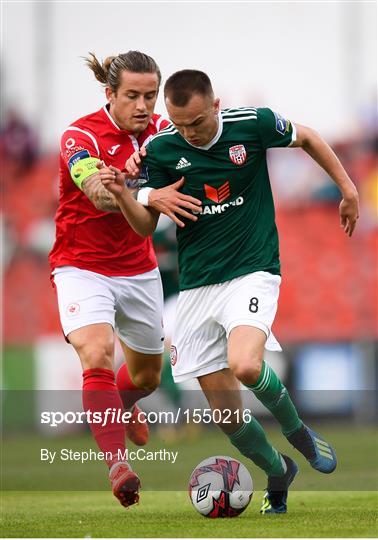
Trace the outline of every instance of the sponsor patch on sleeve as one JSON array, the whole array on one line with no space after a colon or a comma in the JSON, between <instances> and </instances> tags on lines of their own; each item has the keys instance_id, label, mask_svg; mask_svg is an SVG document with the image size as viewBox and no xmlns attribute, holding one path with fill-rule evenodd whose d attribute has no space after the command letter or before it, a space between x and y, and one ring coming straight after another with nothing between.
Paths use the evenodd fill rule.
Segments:
<instances>
[{"instance_id":1,"label":"sponsor patch on sleeve","mask_svg":"<svg viewBox=\"0 0 378 540\"><path fill-rule=\"evenodd\" d=\"M76 146L70 149L62 149L61 154L64 159L68 159L72 156L80 151L86 149L82 146Z\"/></svg>"},{"instance_id":2,"label":"sponsor patch on sleeve","mask_svg":"<svg viewBox=\"0 0 378 540\"><path fill-rule=\"evenodd\" d=\"M149 181L148 168L147 166L143 164L140 173L139 178L135 181L134 182L136 183L134 187L141 187L146 183Z\"/></svg>"},{"instance_id":3,"label":"sponsor patch on sleeve","mask_svg":"<svg viewBox=\"0 0 378 540\"><path fill-rule=\"evenodd\" d=\"M149 179L148 170L148 166L143 164L142 165L142 166L139 178L139 183L142 184L146 183Z\"/></svg>"},{"instance_id":4,"label":"sponsor patch on sleeve","mask_svg":"<svg viewBox=\"0 0 378 540\"><path fill-rule=\"evenodd\" d=\"M68 165L70 172L72 168L78 161L91 157L88 150L87 150L84 149L80 151L71 156L68 162Z\"/></svg>"},{"instance_id":5,"label":"sponsor patch on sleeve","mask_svg":"<svg viewBox=\"0 0 378 540\"><path fill-rule=\"evenodd\" d=\"M135 189L139 188L143 186L143 184L147 183L149 179L148 174L148 168L146 165L142 165L142 167L140 173L139 178L135 179L126 179L125 183L127 187L131 189ZM126 169L124 169L123 172L126 172Z\"/></svg>"},{"instance_id":6,"label":"sponsor patch on sleeve","mask_svg":"<svg viewBox=\"0 0 378 540\"><path fill-rule=\"evenodd\" d=\"M289 132L290 126L290 121L285 119L279 114L275 112L274 113L274 114L276 122L276 130L282 135L284 135Z\"/></svg>"}]
</instances>

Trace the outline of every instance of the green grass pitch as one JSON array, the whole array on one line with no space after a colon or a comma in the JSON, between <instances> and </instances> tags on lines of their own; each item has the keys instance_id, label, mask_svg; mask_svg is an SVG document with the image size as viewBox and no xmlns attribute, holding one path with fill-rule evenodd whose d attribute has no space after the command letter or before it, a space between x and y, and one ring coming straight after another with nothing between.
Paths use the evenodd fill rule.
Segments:
<instances>
[{"instance_id":1,"label":"green grass pitch","mask_svg":"<svg viewBox=\"0 0 378 540\"><path fill-rule=\"evenodd\" d=\"M194 512L186 492L143 492L139 505L124 509L107 492L44 492L32 493L8 492L3 499L3 519L2 532L5 537L171 537L286 537L376 537L378 532L377 523L377 494L370 492L294 492L289 495L289 514L281 516L263 516L258 513L262 493L256 493L250 505L242 515L232 519L208 519Z\"/></svg>"},{"instance_id":2,"label":"green grass pitch","mask_svg":"<svg viewBox=\"0 0 378 540\"><path fill-rule=\"evenodd\" d=\"M88 433L62 438L42 438L35 435L8 434L3 438L2 467L1 532L3 537L62 537L119 537L123 538L174 537L252 537L256 538L273 537L283 538L298 537L378 537L378 442L376 429L336 425L332 426L319 426L319 432L334 443L340 461L337 470L332 475L322 475L313 470L299 454L291 448L276 429L268 429L268 436L278 448L295 458L299 465L300 472L289 494L288 514L279 516L261 516L259 512L266 480L260 472L234 450L226 438L215 429L188 436L188 432L171 442L165 434L153 433L147 448L152 449L163 447L180 450L180 457L176 468L166 464L133 463L133 467L140 475L143 487L140 504L125 510L111 494L103 463L49 465L39 462L38 451L44 444L53 450L66 445L76 449L96 447ZM256 489L251 503L243 514L233 519L207 519L195 511L185 490L191 470L204 458L218 454L231 455L240 459L250 469Z\"/></svg>"}]
</instances>

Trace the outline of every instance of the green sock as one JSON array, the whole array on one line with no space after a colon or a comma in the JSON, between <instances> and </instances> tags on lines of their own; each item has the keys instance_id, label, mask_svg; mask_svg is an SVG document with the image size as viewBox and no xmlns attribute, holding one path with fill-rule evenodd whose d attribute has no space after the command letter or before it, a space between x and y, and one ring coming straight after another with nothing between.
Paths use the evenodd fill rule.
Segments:
<instances>
[{"instance_id":1,"label":"green sock","mask_svg":"<svg viewBox=\"0 0 378 540\"><path fill-rule=\"evenodd\" d=\"M244 423L233 433L229 437L231 443L245 456L252 460L258 466L265 471L267 475L282 476L286 471L279 453L269 442L262 427L256 419L252 417L248 423Z\"/></svg>"},{"instance_id":2,"label":"green sock","mask_svg":"<svg viewBox=\"0 0 378 540\"><path fill-rule=\"evenodd\" d=\"M247 386L268 410L270 411L280 424L284 435L288 436L299 429L303 424L299 417L296 409L291 399L287 390L270 366L263 361L262 371L256 384Z\"/></svg>"}]
</instances>

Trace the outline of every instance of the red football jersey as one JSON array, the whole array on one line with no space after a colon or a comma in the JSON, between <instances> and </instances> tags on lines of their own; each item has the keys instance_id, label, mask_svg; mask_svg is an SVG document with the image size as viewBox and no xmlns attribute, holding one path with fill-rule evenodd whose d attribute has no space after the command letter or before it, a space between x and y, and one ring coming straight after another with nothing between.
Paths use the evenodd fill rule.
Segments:
<instances>
[{"instance_id":1,"label":"red football jersey","mask_svg":"<svg viewBox=\"0 0 378 540\"><path fill-rule=\"evenodd\" d=\"M60 184L59 205L55 216L56 228L56 240L49 257L51 269L65 265L69 265L110 276L132 276L152 270L157 264L151 237L144 238L136 234L120 212L105 212L98 210L88 198L76 185L70 175L70 166L78 160L93 157L103 160L106 165L113 165L123 171L127 159L155 133L169 125L168 121L154 114L147 128L137 137L125 130L120 129L113 120L106 105L103 108L76 121L64 131L61 139L60 162Z\"/></svg>"}]
</instances>

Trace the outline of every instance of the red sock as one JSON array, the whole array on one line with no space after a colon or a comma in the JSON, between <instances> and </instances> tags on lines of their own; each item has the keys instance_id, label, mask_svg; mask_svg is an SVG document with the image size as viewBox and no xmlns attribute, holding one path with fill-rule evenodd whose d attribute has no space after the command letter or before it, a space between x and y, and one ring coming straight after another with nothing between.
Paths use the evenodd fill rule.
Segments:
<instances>
[{"instance_id":1,"label":"red sock","mask_svg":"<svg viewBox=\"0 0 378 540\"><path fill-rule=\"evenodd\" d=\"M119 369L116 375L116 384L120 394L124 408L127 410L131 408L138 400L151 394L154 390L148 390L140 389L134 385L130 377L127 366L124 362Z\"/></svg>"},{"instance_id":2,"label":"red sock","mask_svg":"<svg viewBox=\"0 0 378 540\"><path fill-rule=\"evenodd\" d=\"M83 371L83 405L84 411L98 412L101 413L101 423L90 422L89 425L92 433L101 451L107 453L105 459L110 467L114 463L119 460L118 451L125 453L125 426L122 422L118 422L116 418L112 418L111 413L106 419L105 414L106 409L116 409L116 415L120 409L122 415L123 407L114 379L114 372L107 369L98 368L94 369L88 369Z\"/></svg>"}]
</instances>

